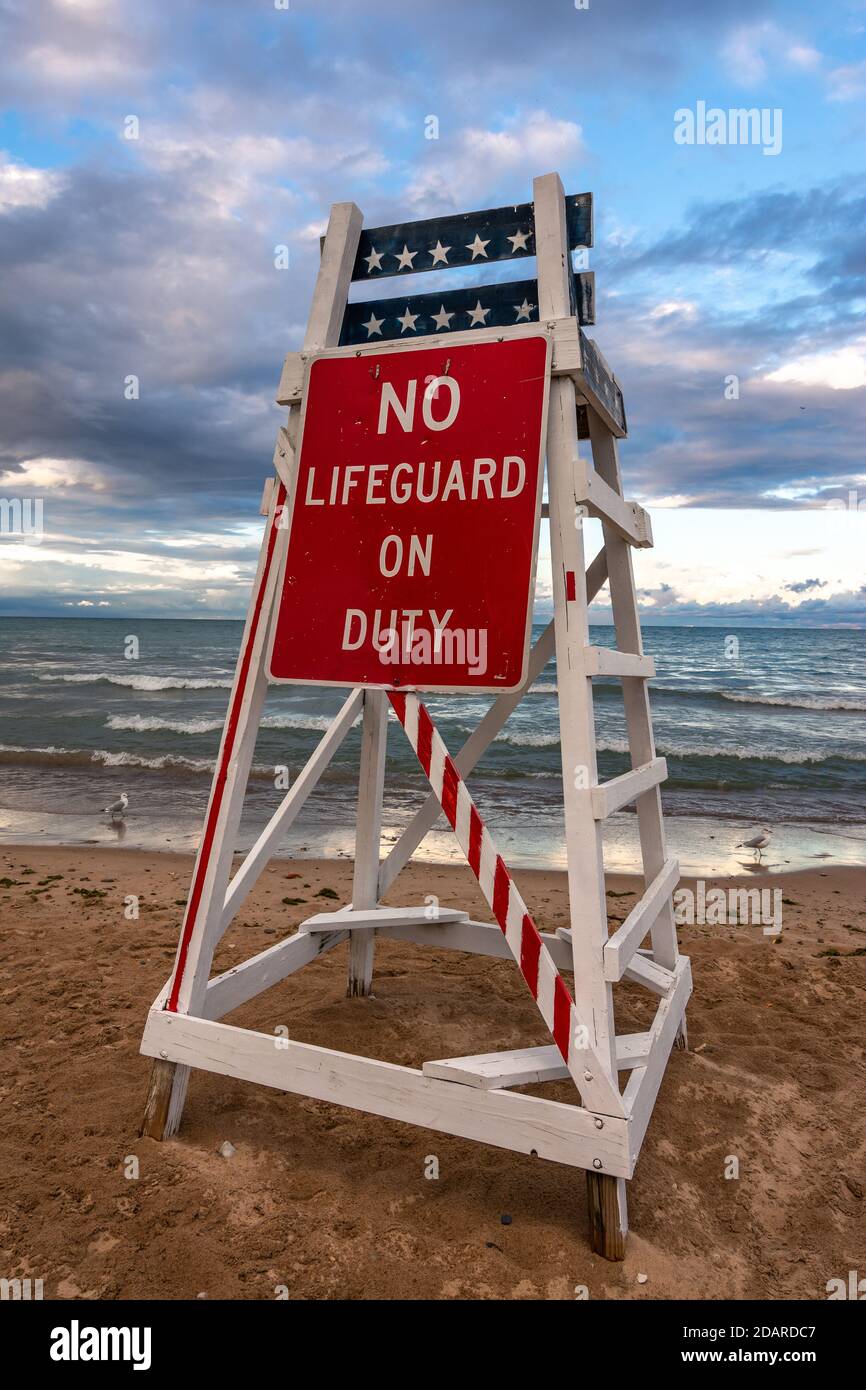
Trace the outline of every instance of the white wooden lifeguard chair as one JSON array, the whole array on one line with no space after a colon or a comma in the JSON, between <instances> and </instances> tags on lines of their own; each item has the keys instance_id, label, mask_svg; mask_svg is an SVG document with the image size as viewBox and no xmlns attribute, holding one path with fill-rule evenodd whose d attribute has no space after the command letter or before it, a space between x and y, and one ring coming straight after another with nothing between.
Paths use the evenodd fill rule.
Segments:
<instances>
[{"instance_id":1,"label":"white wooden lifeguard chair","mask_svg":"<svg viewBox=\"0 0 866 1390\"><path fill-rule=\"evenodd\" d=\"M303 350L286 358L277 399L289 409L288 426L280 431L263 507L267 524L173 973L148 1013L141 1052L155 1059L142 1132L162 1140L179 1127L191 1068L208 1070L586 1169L593 1248L612 1260L624 1258L627 1191L672 1047L685 1041L685 1010L691 987L689 960L679 955L671 900L679 869L666 850L660 791L667 765L655 752L647 684L654 662L643 654L631 550L652 545L649 516L623 493L616 443L627 430L620 386L582 326L594 322L593 275L573 272L571 250L592 244L592 195L565 196L557 174L536 179L532 204L366 230L354 204L336 204L331 212ZM383 665L359 677L315 751L234 875L231 870L244 795L270 676L277 619L292 634L290 537L304 521L298 482L313 414L316 376L359 361L373 378L414 359L469 363L477 344L498 344L513 357L528 339L541 344L548 503L542 510L540 471L528 563L533 573L540 515L549 516L555 615L525 660L517 683L503 690L460 750L450 755L417 693L440 683L392 677ZM348 995L370 993L376 936L514 960L551 1034L551 1045L464 1058L430 1059L419 1070L275 1038L222 1022L231 1011L343 942L348 942ZM471 798L466 779L554 653L557 669L570 926L551 933L538 930ZM211 979L214 950L358 716L363 720L352 903L315 916L284 941ZM383 897L443 811L492 910L493 922L472 921L466 912L380 905ZM537 279L348 304L351 282L536 255ZM380 839L389 706L405 730L432 788L412 821L384 858ZM608 816L634 803L645 879L643 896L616 931L608 932L602 831ZM621 679L632 770L605 783L598 782L592 678ZM644 1033L616 1034L615 989L625 979L658 997L654 1020ZM611 650L590 643L588 606L607 582L618 644ZM571 1077L577 1092L574 1105L514 1089ZM583 519L600 519L604 545L587 567ZM580 457L579 439L588 439L592 459ZM322 679L300 669L298 680Z\"/></svg>"}]
</instances>

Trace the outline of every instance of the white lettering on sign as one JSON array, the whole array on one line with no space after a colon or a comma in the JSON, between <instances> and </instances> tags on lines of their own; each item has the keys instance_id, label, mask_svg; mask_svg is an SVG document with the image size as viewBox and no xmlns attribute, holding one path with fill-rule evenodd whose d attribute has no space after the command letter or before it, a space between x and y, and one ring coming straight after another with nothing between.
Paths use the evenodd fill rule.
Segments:
<instances>
[{"instance_id":1,"label":"white lettering on sign","mask_svg":"<svg viewBox=\"0 0 866 1390\"><path fill-rule=\"evenodd\" d=\"M443 431L454 423L460 407L460 384L451 377L443 375L429 379L422 400L422 417L426 428L435 431ZM405 433L412 433L414 422L418 381L412 380L407 383L405 403L401 401L394 385L389 382L383 384L380 400L377 431L380 435L386 433L389 420L389 411L393 411L399 425ZM443 391L447 392L449 400L447 412L440 420L434 417L433 404Z\"/></svg>"},{"instance_id":2,"label":"white lettering on sign","mask_svg":"<svg viewBox=\"0 0 866 1390\"><path fill-rule=\"evenodd\" d=\"M399 573L403 563L404 547L402 538L395 533L385 538L380 549L379 564L380 573L387 578L392 578ZM433 534L428 534L423 549L418 536L414 534L410 537L408 562L406 572L410 577L416 573L416 559L420 569L429 578L431 571ZM387 558L393 553L393 563Z\"/></svg>"},{"instance_id":3,"label":"white lettering on sign","mask_svg":"<svg viewBox=\"0 0 866 1390\"><path fill-rule=\"evenodd\" d=\"M435 431L441 431L446 429L455 421L460 405L460 388L456 380L447 376L439 376L430 380L425 391L422 404L422 413L425 425ZM432 404L437 398L441 389L448 390L450 402L448 411L444 418L438 422L433 416Z\"/></svg>"},{"instance_id":4,"label":"white lettering on sign","mask_svg":"<svg viewBox=\"0 0 866 1390\"><path fill-rule=\"evenodd\" d=\"M387 427L389 406L393 409L404 432L411 432L414 424L414 416L417 387L417 380L413 380L408 383L405 406L401 404L395 388L390 382L384 384L382 389L377 430L378 434L385 434Z\"/></svg>"},{"instance_id":5,"label":"white lettering on sign","mask_svg":"<svg viewBox=\"0 0 866 1390\"><path fill-rule=\"evenodd\" d=\"M475 501L484 495L487 499L513 499L522 493L526 484L526 466L523 457L507 454L502 460L479 458L469 461L420 460L417 464L401 461L391 471L389 479L387 465L333 465L329 482L322 485L320 495L316 466L309 467L304 501L306 506L345 506L360 500L367 505L384 505L388 500L400 506L414 499L425 504L448 500Z\"/></svg>"},{"instance_id":6,"label":"white lettering on sign","mask_svg":"<svg viewBox=\"0 0 866 1390\"><path fill-rule=\"evenodd\" d=\"M441 616L433 608L426 610L393 609L389 611L377 608L372 615L373 620L371 628L367 613L362 609L348 608L345 615L342 649L349 651L359 649L365 642L369 628L373 645L379 653L390 650L393 643L393 634L402 627L404 642L410 646L413 639L414 621L417 617L429 618L435 650L440 650L447 625L453 614L453 609L449 609Z\"/></svg>"}]
</instances>

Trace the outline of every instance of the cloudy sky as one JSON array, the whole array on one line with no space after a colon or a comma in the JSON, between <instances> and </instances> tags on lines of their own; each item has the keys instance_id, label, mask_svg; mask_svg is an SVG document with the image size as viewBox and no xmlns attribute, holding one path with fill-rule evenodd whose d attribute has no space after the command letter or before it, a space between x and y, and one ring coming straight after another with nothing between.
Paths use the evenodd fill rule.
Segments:
<instances>
[{"instance_id":1,"label":"cloudy sky","mask_svg":"<svg viewBox=\"0 0 866 1390\"><path fill-rule=\"evenodd\" d=\"M646 620L866 625L864 405L866 401L866 0L736 0L698 5L688 0L514 0L174 0L0 0L0 498L43 498L45 535L41 543L0 535L0 614L236 616L243 612L260 533L259 501L282 412L272 403L283 355L300 344L329 203L356 200L368 225L528 200L533 174L559 169L568 192L593 191L596 209L597 339L624 386L631 434L622 451L627 490L653 508L657 548L637 557ZM678 143L678 111L764 107L779 139L750 145ZM124 398L128 375L140 379L139 400ZM275 247L289 247L289 268L276 268ZM549 569L542 555L540 593L549 591Z\"/></svg>"}]
</instances>

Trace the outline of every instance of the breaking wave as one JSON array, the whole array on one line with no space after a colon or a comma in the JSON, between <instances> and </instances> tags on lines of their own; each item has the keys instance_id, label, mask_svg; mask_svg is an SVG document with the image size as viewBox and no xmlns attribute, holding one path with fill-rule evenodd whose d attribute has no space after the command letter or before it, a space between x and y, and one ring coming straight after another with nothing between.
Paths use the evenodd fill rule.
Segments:
<instances>
[{"instance_id":1,"label":"breaking wave","mask_svg":"<svg viewBox=\"0 0 866 1390\"><path fill-rule=\"evenodd\" d=\"M763 706L782 707L817 711L866 712L866 700L858 699L846 699L833 696L820 697L796 696L771 696L763 697L751 694L737 694L720 692L722 699L733 702Z\"/></svg>"},{"instance_id":2,"label":"breaking wave","mask_svg":"<svg viewBox=\"0 0 866 1390\"><path fill-rule=\"evenodd\" d=\"M844 751L813 753L804 749L772 750L749 747L733 748L706 746L698 744L667 744L662 740L657 745L657 755L709 762L727 760L758 763L779 763L803 766L829 764L840 760L850 762L866 762L866 751ZM559 735L534 732L500 734L495 741L517 747L556 747L559 743ZM612 739L598 739L597 752L627 755L630 749L626 740Z\"/></svg>"},{"instance_id":3,"label":"breaking wave","mask_svg":"<svg viewBox=\"0 0 866 1390\"><path fill-rule=\"evenodd\" d=\"M0 763L61 767L86 767L100 766L114 768L120 767L164 771L213 772L214 764L212 760L195 759L177 755L167 755L151 758L128 752L115 752L99 749L93 750L71 749L53 746L29 748L0 744Z\"/></svg>"},{"instance_id":4,"label":"breaking wave","mask_svg":"<svg viewBox=\"0 0 866 1390\"><path fill-rule=\"evenodd\" d=\"M144 733L161 731L186 735L198 735L211 733L223 729L223 718L205 718L182 720L135 714L127 716L114 714L106 720L106 727L116 731L127 731ZM333 720L327 716L276 714L264 716L260 722L260 728L275 730L292 730L326 732Z\"/></svg>"},{"instance_id":5,"label":"breaking wave","mask_svg":"<svg viewBox=\"0 0 866 1390\"><path fill-rule=\"evenodd\" d=\"M230 689L232 684L231 679L203 678L187 678L176 676L131 675L123 676L102 673L40 674L39 681L46 682L77 684L106 684L142 691Z\"/></svg>"}]
</instances>

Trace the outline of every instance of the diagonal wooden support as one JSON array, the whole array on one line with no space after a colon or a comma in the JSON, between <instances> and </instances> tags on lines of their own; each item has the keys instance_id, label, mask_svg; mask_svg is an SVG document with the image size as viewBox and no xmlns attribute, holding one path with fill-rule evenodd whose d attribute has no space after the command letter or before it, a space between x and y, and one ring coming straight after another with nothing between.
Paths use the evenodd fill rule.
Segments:
<instances>
[{"instance_id":1,"label":"diagonal wooden support","mask_svg":"<svg viewBox=\"0 0 866 1390\"><path fill-rule=\"evenodd\" d=\"M202 838L197 855L165 1008L174 1013L201 1010L218 933L256 735L267 691L264 655L281 546L286 541L277 524L277 510L285 502L285 490L280 483L274 491L222 737ZM164 1065L159 1059L154 1063L141 1133L160 1140L174 1132L179 1124L189 1077L188 1068Z\"/></svg>"},{"instance_id":2,"label":"diagonal wooden support","mask_svg":"<svg viewBox=\"0 0 866 1390\"><path fill-rule=\"evenodd\" d=\"M257 734L268 687L265 653L277 576L289 532L277 523L287 499L286 485L280 480L272 494L272 510L267 522L213 783L203 837L197 856L166 1011L199 1014L203 1009L212 959L222 923L236 837ZM338 340L363 218L353 202L333 206L305 336L305 347L309 352L334 344ZM154 1068L141 1132L158 1139L167 1137L179 1127L189 1076L188 1067L164 1065L158 1059ZM293 411L285 434L276 444L294 447Z\"/></svg>"},{"instance_id":3,"label":"diagonal wooden support","mask_svg":"<svg viewBox=\"0 0 866 1390\"><path fill-rule=\"evenodd\" d=\"M623 1104L614 1073L604 1067L598 1048L596 1020L591 1016L581 1017L501 856L425 706L415 694L390 691L389 699L507 942L513 956L587 1108L600 1115L623 1115Z\"/></svg>"},{"instance_id":4,"label":"diagonal wooden support","mask_svg":"<svg viewBox=\"0 0 866 1390\"><path fill-rule=\"evenodd\" d=\"M453 759L462 777L469 775L554 654L554 625L551 621L531 651L525 685L519 691L499 696ZM439 817L442 809L432 792L381 864L378 896L384 895ZM601 550L594 558L586 573L587 604L591 603L607 580L607 561L605 551Z\"/></svg>"},{"instance_id":5,"label":"diagonal wooden support","mask_svg":"<svg viewBox=\"0 0 866 1390\"><path fill-rule=\"evenodd\" d=\"M654 925L656 919L679 881L679 865L677 859L672 858L667 860L662 871L652 882L644 894L619 928L609 939L604 948L605 976L612 981L619 981L647 933Z\"/></svg>"}]
</instances>

